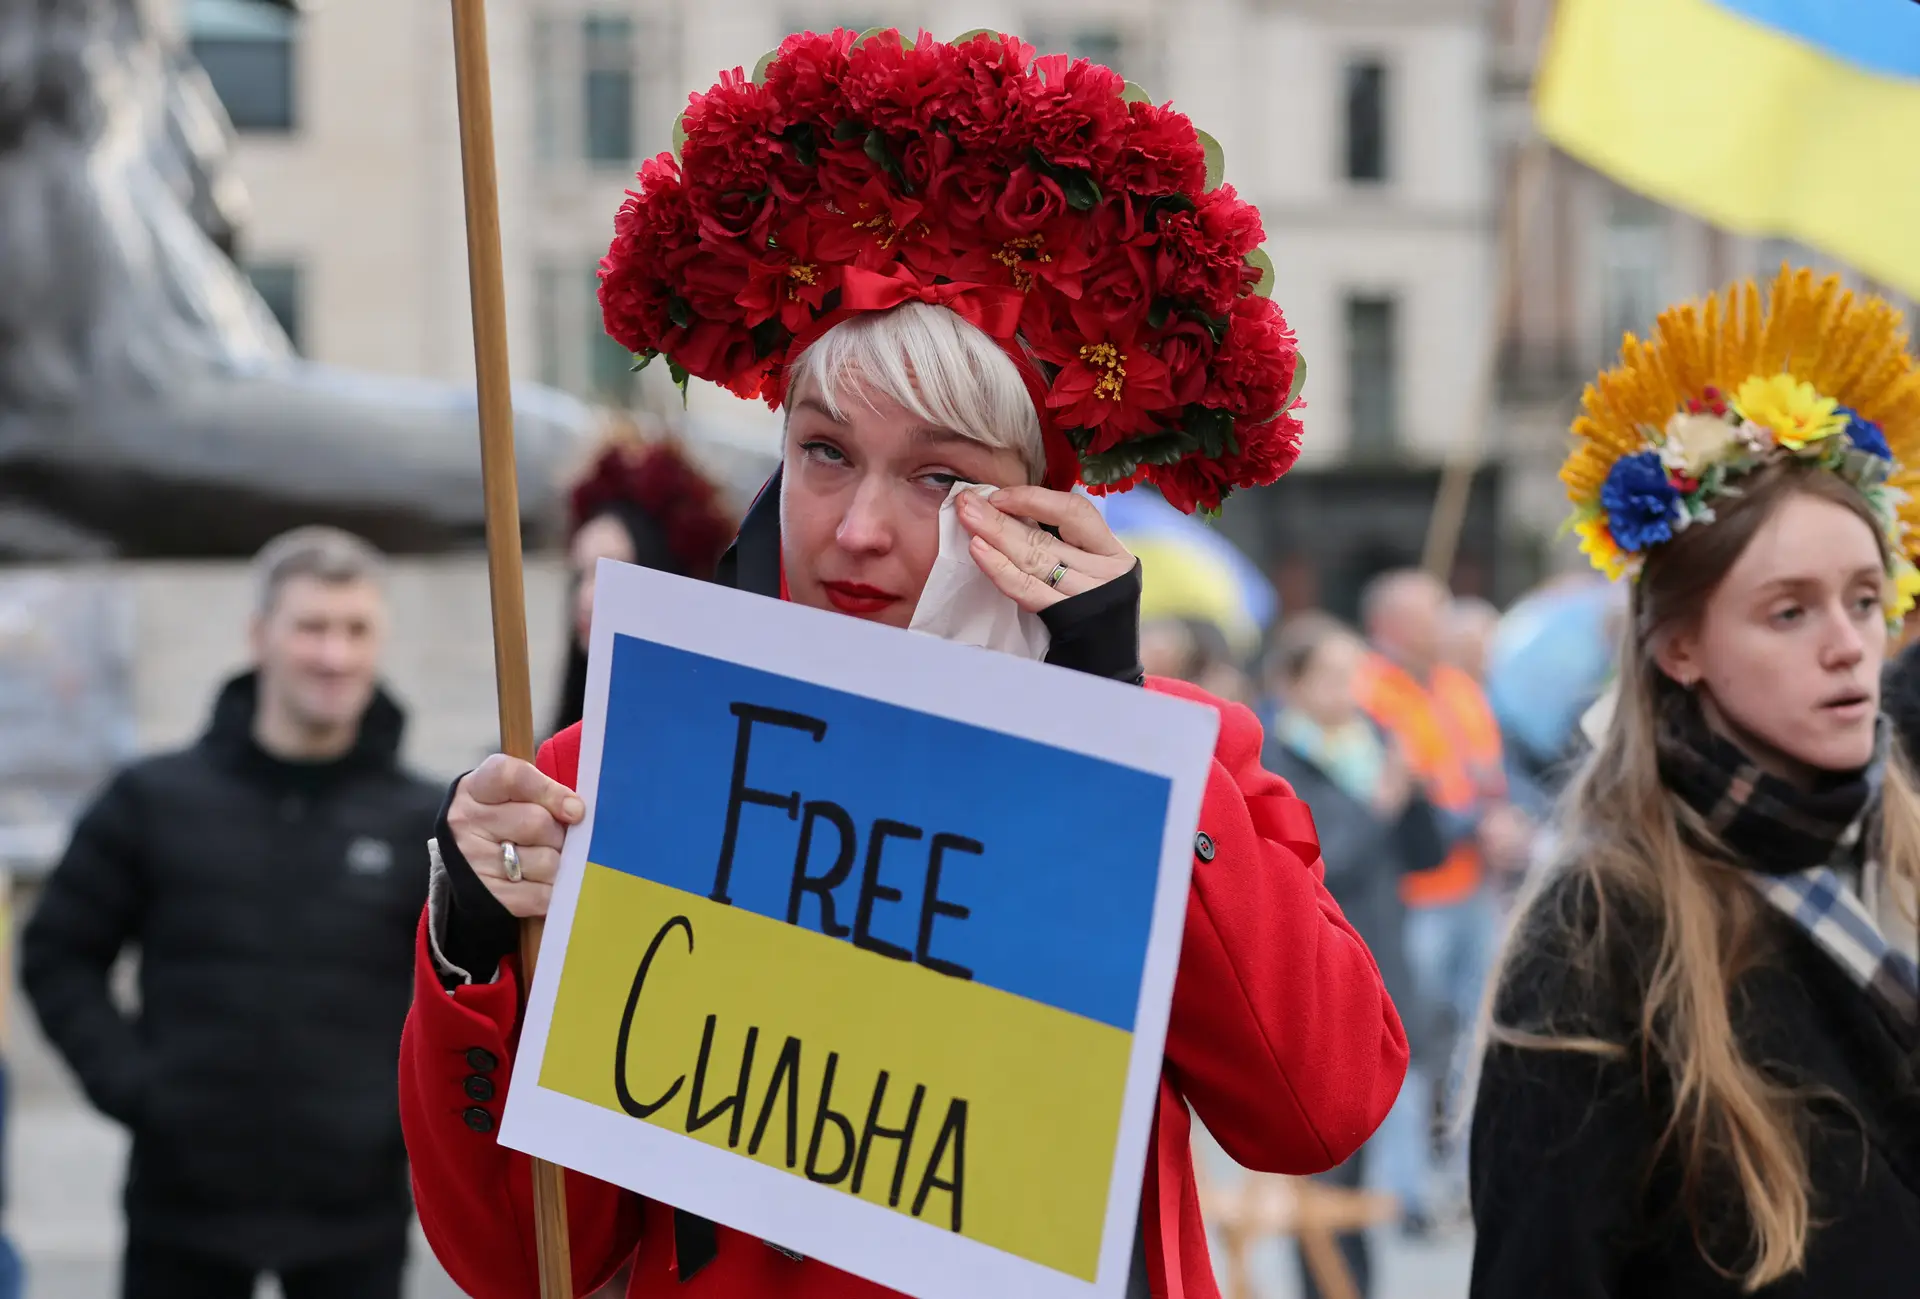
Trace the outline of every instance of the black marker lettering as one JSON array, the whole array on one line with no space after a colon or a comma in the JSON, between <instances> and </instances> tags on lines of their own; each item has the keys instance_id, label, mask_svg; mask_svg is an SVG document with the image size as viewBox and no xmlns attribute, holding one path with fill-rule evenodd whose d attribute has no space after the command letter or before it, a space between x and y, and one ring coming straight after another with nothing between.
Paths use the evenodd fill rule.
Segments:
<instances>
[{"instance_id":1,"label":"black marker lettering","mask_svg":"<svg viewBox=\"0 0 1920 1299\"><path fill-rule=\"evenodd\" d=\"M873 824L869 840L853 930L853 942L857 946L900 961L911 961L912 955L908 950L872 936L871 925L875 901L899 902L903 896L899 890L881 885L879 878L885 844L890 839L919 840L924 832L919 828L892 820L878 819Z\"/></svg>"},{"instance_id":2,"label":"black marker lettering","mask_svg":"<svg viewBox=\"0 0 1920 1299\"><path fill-rule=\"evenodd\" d=\"M937 915L962 920L970 916L970 908L941 900L938 895L944 854L949 851L980 855L984 850L981 842L948 833L937 833L932 840L925 889L922 902L915 954L916 961L925 967L959 979L970 980L973 972L970 968L932 956L930 950L933 926Z\"/></svg>"},{"instance_id":3,"label":"black marker lettering","mask_svg":"<svg viewBox=\"0 0 1920 1299\"><path fill-rule=\"evenodd\" d=\"M835 1052L828 1055L806 1161L806 1176L813 1181L826 1184L836 1184L846 1179L856 1151L854 1131L848 1118L830 1107L832 1088L839 1057ZM823 1173L817 1168L824 1127L830 1122L838 1129L843 1145L843 1154L839 1163L831 1173Z\"/></svg>"},{"instance_id":4,"label":"black marker lettering","mask_svg":"<svg viewBox=\"0 0 1920 1299\"><path fill-rule=\"evenodd\" d=\"M758 1027L749 1027L746 1034L742 1058L735 1092L721 1100L705 1113L701 1113L700 1107L718 1015L708 1014L706 1021L692 1089L690 1095L686 1132L692 1135L731 1111L732 1118L729 1129L728 1148L738 1147L742 1129L758 1032Z\"/></svg>"},{"instance_id":5,"label":"black marker lettering","mask_svg":"<svg viewBox=\"0 0 1920 1299\"><path fill-rule=\"evenodd\" d=\"M853 864L857 834L852 820L842 807L829 801L808 801L804 808L786 919L788 924L799 925L803 893L817 894L821 918L821 932L830 938L846 938L849 930L836 921L833 890L846 880ZM824 818L838 833L839 843L834 864L823 876L809 876L806 872L810 857L815 823Z\"/></svg>"},{"instance_id":6,"label":"black marker lettering","mask_svg":"<svg viewBox=\"0 0 1920 1299\"><path fill-rule=\"evenodd\" d=\"M729 709L739 720L723 840L710 899L724 905L732 905L728 890L742 809L745 804L782 808L791 820L799 817L800 795L797 790L784 796L746 786L752 725L756 723L780 726L807 732L817 744L824 738L828 724L823 720L788 711L736 702Z\"/></svg>"},{"instance_id":7,"label":"black marker lettering","mask_svg":"<svg viewBox=\"0 0 1920 1299\"><path fill-rule=\"evenodd\" d=\"M799 1121L798 1098L801 1042L798 1038L789 1035L781 1050L748 1146L749 1156L758 1156L783 1080L786 1088L786 1135L785 1166L791 1170L798 1161L797 1144Z\"/></svg>"},{"instance_id":8,"label":"black marker lettering","mask_svg":"<svg viewBox=\"0 0 1920 1299\"><path fill-rule=\"evenodd\" d=\"M680 1075L657 1101L642 1104L634 1099L627 1085L626 1067L633 1017L651 965L666 935L676 928L684 930L690 955L694 947L694 936L689 918L681 914L666 921L652 939L637 968L619 1025L614 1062L614 1080L617 1100L625 1112L636 1118L647 1118L670 1102L685 1081L685 1074Z\"/></svg>"},{"instance_id":9,"label":"black marker lettering","mask_svg":"<svg viewBox=\"0 0 1920 1299\"><path fill-rule=\"evenodd\" d=\"M860 1193L872 1144L876 1138L895 1140L900 1143L888 1201L890 1207L898 1207L903 1188L913 1137L926 1092L925 1085L916 1085L908 1109L903 1128L887 1128L880 1125L879 1118L889 1079L888 1071L880 1071L861 1136L850 1189L855 1196Z\"/></svg>"},{"instance_id":10,"label":"black marker lettering","mask_svg":"<svg viewBox=\"0 0 1920 1299\"><path fill-rule=\"evenodd\" d=\"M967 1101L954 1098L949 1108L911 1208L912 1216L920 1218L931 1190L938 1189L948 1191L951 1197L950 1229L957 1234L961 1231L964 1175L964 1149L967 1114ZM939 1180L935 1175L951 1142L953 1154L953 1171L950 1180Z\"/></svg>"}]
</instances>

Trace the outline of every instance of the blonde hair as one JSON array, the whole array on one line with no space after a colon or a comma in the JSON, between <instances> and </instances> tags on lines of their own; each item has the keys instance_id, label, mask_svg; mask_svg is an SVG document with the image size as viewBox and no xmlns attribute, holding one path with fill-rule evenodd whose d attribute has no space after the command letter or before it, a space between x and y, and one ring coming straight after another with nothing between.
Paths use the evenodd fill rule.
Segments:
<instances>
[{"instance_id":1,"label":"blonde hair","mask_svg":"<svg viewBox=\"0 0 1920 1299\"><path fill-rule=\"evenodd\" d=\"M1583 1053L1630 1062L1647 1088L1663 1082L1672 1108L1653 1153L1676 1160L1687 1217L1706 1262L1750 1292L1802 1269L1814 1224L1806 1142L1810 1093L1775 1082L1743 1050L1732 1023L1730 990L1742 975L1766 959L1760 923L1767 907L1704 820L1662 784L1657 751L1661 691L1671 690L1653 660L1659 639L1695 615L1772 511L1792 494L1815 494L1849 508L1881 537L1864 500L1835 474L1788 464L1754 473L1710 525L1688 529L1652 555L1636 587L1621 649L1618 697L1603 736L1570 787L1562 805L1562 861L1531 884L1490 984L1489 1006L1529 999L1517 973L1542 949L1567 954L1573 1004L1547 1008L1530 1022L1506 1022L1491 1008L1482 1023L1490 1046ZM1888 877L1920 883L1920 798L1912 773L1895 744L1882 787L1878 848ZM1627 949L1608 936L1620 913L1656 925L1659 939L1630 993L1628 1038L1588 1009L1618 1002L1623 989L1609 983ZM1706 1238L1706 1211L1730 1190L1745 1219L1744 1249L1736 1261L1718 1259Z\"/></svg>"},{"instance_id":2,"label":"blonde hair","mask_svg":"<svg viewBox=\"0 0 1920 1299\"><path fill-rule=\"evenodd\" d=\"M359 536L331 526L307 525L285 532L266 543L253 559L256 613L263 618L271 614L286 583L298 577L311 577L328 584L364 581L383 587L386 567L381 552Z\"/></svg>"},{"instance_id":3,"label":"blonde hair","mask_svg":"<svg viewBox=\"0 0 1920 1299\"><path fill-rule=\"evenodd\" d=\"M788 393L797 395L804 385L839 420L849 393L865 389L891 399L919 420L997 450L1018 452L1033 484L1044 476L1045 456L1039 418L1033 399L1012 358L988 335L947 308L911 301L886 311L862 313L838 324L807 348L790 366Z\"/></svg>"}]
</instances>

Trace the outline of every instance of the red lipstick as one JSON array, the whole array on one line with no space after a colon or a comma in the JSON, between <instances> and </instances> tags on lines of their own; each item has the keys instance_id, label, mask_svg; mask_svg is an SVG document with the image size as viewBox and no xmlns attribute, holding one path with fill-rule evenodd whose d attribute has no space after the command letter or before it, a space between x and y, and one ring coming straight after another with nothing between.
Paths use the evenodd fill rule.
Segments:
<instances>
[{"instance_id":1,"label":"red lipstick","mask_svg":"<svg viewBox=\"0 0 1920 1299\"><path fill-rule=\"evenodd\" d=\"M859 616L868 616L878 613L898 601L899 597L880 589L856 583L822 583L829 601L838 611Z\"/></svg>"}]
</instances>

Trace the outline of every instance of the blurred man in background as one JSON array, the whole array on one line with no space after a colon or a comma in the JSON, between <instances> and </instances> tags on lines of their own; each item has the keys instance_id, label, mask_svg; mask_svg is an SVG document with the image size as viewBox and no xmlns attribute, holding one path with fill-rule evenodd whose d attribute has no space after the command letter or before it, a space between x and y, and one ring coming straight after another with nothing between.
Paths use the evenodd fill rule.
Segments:
<instances>
[{"instance_id":1,"label":"blurred man in background","mask_svg":"<svg viewBox=\"0 0 1920 1299\"><path fill-rule=\"evenodd\" d=\"M1489 653L1494 635L1500 621L1500 611L1490 602L1477 597L1461 597L1452 601L1447 610L1444 659L1483 687L1486 680Z\"/></svg>"},{"instance_id":2,"label":"blurred man in background","mask_svg":"<svg viewBox=\"0 0 1920 1299\"><path fill-rule=\"evenodd\" d=\"M1398 1104L1377 1138L1383 1182L1400 1198L1413 1233L1420 1234L1465 1202L1464 1152L1440 1137L1445 1155L1435 1167L1433 1120L1446 1114L1451 1061L1475 1017L1496 942L1498 918L1488 870L1517 870L1525 864L1530 826L1506 800L1500 732L1477 682L1446 659L1451 601L1446 586L1422 571L1400 569L1373 579L1362 596L1362 618L1372 651L1363 662L1354 687L1362 709L1392 737L1439 817L1447 853L1439 865L1404 877L1407 958L1419 998L1446 1012L1449 1047L1429 1055L1439 1066L1411 1069Z\"/></svg>"},{"instance_id":3,"label":"blurred man in background","mask_svg":"<svg viewBox=\"0 0 1920 1299\"><path fill-rule=\"evenodd\" d=\"M316 527L284 535L261 551L250 639L254 668L226 683L199 743L124 769L83 816L24 934L24 987L48 1034L96 1106L132 1131L122 1299L251 1299L259 1273L277 1273L285 1299L398 1299L411 1211L395 1087L399 1036L410 999L412 940L427 890L426 844L441 795L399 766L403 714L376 682L387 619L378 553L352 535ZM129 944L140 948L138 1011L124 1012L110 995L109 972Z\"/></svg>"}]
</instances>

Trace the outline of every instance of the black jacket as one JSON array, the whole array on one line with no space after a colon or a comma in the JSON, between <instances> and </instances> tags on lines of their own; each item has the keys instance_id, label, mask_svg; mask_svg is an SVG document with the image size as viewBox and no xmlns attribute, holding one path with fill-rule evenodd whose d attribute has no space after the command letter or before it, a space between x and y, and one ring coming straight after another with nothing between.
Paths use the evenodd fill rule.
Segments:
<instances>
[{"instance_id":1,"label":"black jacket","mask_svg":"<svg viewBox=\"0 0 1920 1299\"><path fill-rule=\"evenodd\" d=\"M1477 1234L1472 1299L1734 1299L1742 1288L1710 1268L1679 1205L1679 1173L1672 1159L1653 1155L1670 1110L1664 1086L1643 1083L1638 1061L1500 1047L1490 1049L1483 1067L1472 1132L1472 1192ZM1764 1299L1913 1299L1920 1286L1920 1059L1903 1048L1866 996L1835 963L1783 917L1766 908L1762 959L1733 990L1734 1027L1747 1056L1783 1085L1816 1089L1809 1149L1815 1223L1804 1272L1756 1292ZM1571 977L1563 943L1533 942L1500 989L1497 1012L1508 1022L1531 1022L1549 1008L1567 1024L1631 1043L1658 933L1650 924L1609 917L1609 967L1599 996L1585 994ZM1731 1215L1724 1177L1710 1191L1702 1235L1723 1265L1740 1262L1741 1223ZM1550 885L1546 903L1578 929L1591 927L1594 908L1583 887L1565 878Z\"/></svg>"},{"instance_id":2,"label":"black jacket","mask_svg":"<svg viewBox=\"0 0 1920 1299\"><path fill-rule=\"evenodd\" d=\"M45 1029L99 1109L129 1126L134 1137L126 1200L130 1233L269 1268L372 1247L405 1233L411 1207L397 1103L397 1045L410 998L414 930L427 893L427 848L440 793L397 765L403 715L385 694L375 697L353 751L334 763L293 765L270 758L251 738L256 683L246 675L225 686L206 735L192 748L142 761L121 772L83 817L24 934L23 983ZM109 999L108 971L127 946L140 948L139 1013L128 1018Z\"/></svg>"},{"instance_id":3,"label":"black jacket","mask_svg":"<svg viewBox=\"0 0 1920 1299\"><path fill-rule=\"evenodd\" d=\"M1388 994L1399 1011L1416 1061L1441 1045L1436 1009L1418 1001L1405 946L1405 908L1399 891L1404 873L1434 868L1445 856L1445 846L1433 807L1416 794L1395 822L1384 821L1372 808L1352 796L1323 769L1272 736L1263 748L1262 766L1287 781L1311 810L1319 837L1327 887L1347 919L1372 952Z\"/></svg>"}]
</instances>

